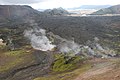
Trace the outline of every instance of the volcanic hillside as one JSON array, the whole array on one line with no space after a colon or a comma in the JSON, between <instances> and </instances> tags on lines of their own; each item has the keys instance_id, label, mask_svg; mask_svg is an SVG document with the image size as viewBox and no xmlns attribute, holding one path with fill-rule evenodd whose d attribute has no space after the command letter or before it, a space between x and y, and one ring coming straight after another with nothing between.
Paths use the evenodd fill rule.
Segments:
<instances>
[{"instance_id":1,"label":"volcanic hillside","mask_svg":"<svg viewBox=\"0 0 120 80\"><path fill-rule=\"evenodd\" d=\"M102 68L104 71L103 67L99 67L101 68L99 69L95 67L100 66L107 63L103 63L99 65L93 62L92 65L88 64L89 63L90 59L87 63L86 59L89 57L91 60L94 56L94 60L95 62L95 58L108 58L110 55L110 58L114 57L115 58L119 57L120 49L120 16L87 16L82 17L60 16L47 16L43 13L35 10L32 8L28 6L5 5L5 6L1 5L0 8L0 62L0 80L57 80L67 80L68 78L74 80L73 77L77 77L80 73L85 71L92 67L99 72ZM65 51L68 50L68 52L62 53L62 50L60 53L59 47L61 50L61 46ZM101 54L102 56L95 57L95 54ZM50 49L38 49L42 47L42 48L46 48L50 46L50 48ZM107 61L110 61L110 67L114 63L109 60ZM115 56L111 54L109 54L113 52L114 52ZM77 51L77 53L74 53L74 50ZM73 52L71 53L71 47ZM108 57L104 57L105 54ZM68 77L67 78L63 79L64 77ZM97 44L97 48L96 49L96 44ZM52 45L52 49L51 50L51 45ZM70 45L70 49L69 51L69 47ZM100 50L97 49L99 47ZM89 53L93 52L93 54ZM80 68L79 70L76 68ZM52 78L48 77L52 76ZM98 63L101 63L101 59L100 62ZM89 75L92 76L93 74ZM27 35L26 37L24 36ZM76 69L78 70L73 70Z\"/></svg>"},{"instance_id":2,"label":"volcanic hillside","mask_svg":"<svg viewBox=\"0 0 120 80\"><path fill-rule=\"evenodd\" d=\"M0 24L1 30L4 28L12 29L16 34L23 35L24 30L31 27L33 27L36 25L32 25L37 23L38 28L39 27L47 30L47 32L53 32L53 33L62 37L66 39L70 40L74 38L75 42L76 42L80 44L87 44L85 43L89 40L93 40L94 37L98 37L104 45L104 42L108 44L107 46L114 47L114 49L120 50L119 49L119 41L120 25L120 17L118 16L112 16L106 17L108 16L98 17L100 16L92 17L79 17L61 16L45 16L45 14L35 10L28 6L16 6L12 5L14 6L1 6L2 10L0 14L0 15L4 15L3 18L6 18L6 16L10 16L12 18L10 19L5 19L8 21L1 21L1 26ZM10 15L8 14L4 14L4 13L9 10L6 9L10 8L9 11L10 11ZM15 16L19 17L18 18L14 19ZM17 43L21 42L22 41L17 41ZM34 22L30 23L30 22L34 20ZM1 32L0 32L1 34L3 33ZM8 36L9 33L7 33ZM22 18L25 17L27 18ZM6 31L8 32L10 31ZM21 40L23 40L22 38ZM109 45L110 44L112 45Z\"/></svg>"},{"instance_id":3,"label":"volcanic hillside","mask_svg":"<svg viewBox=\"0 0 120 80\"><path fill-rule=\"evenodd\" d=\"M40 13L39 11L32 9L32 7L26 5L22 6L18 5L0 5L0 17L11 18L22 18L28 16L30 17L34 15L34 16Z\"/></svg>"}]
</instances>

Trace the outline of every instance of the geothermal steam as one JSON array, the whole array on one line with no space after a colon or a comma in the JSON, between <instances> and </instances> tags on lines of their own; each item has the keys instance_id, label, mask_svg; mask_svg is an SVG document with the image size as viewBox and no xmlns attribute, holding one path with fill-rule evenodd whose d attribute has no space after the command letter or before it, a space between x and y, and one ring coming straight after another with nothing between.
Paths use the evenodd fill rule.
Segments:
<instances>
[{"instance_id":1,"label":"geothermal steam","mask_svg":"<svg viewBox=\"0 0 120 80\"><path fill-rule=\"evenodd\" d=\"M25 37L29 38L30 41L33 48L39 50L46 51L51 50L56 46L54 45L53 45L49 39L48 39L46 35L46 31L44 29L40 29L34 28L36 29L25 30L24 35L25 33Z\"/></svg>"},{"instance_id":2,"label":"geothermal steam","mask_svg":"<svg viewBox=\"0 0 120 80\"><path fill-rule=\"evenodd\" d=\"M49 51L56 47L57 47L58 50L63 53L68 53L77 54L82 52L82 54L87 52L90 55L101 55L103 57L107 55L109 52L110 54L113 53L114 55L114 51L112 52L108 50L105 50L99 43L98 45L99 39L96 37L95 37L93 42L89 41L87 42L86 46L82 45L80 45L74 42L74 40L70 41L72 40L68 40L63 38L58 35L53 34L52 32L46 33L46 30L39 28L37 23L35 23L35 21L31 19L29 20L28 20L30 24L33 28L29 29L30 30L25 30L24 35L26 37L29 39L31 44L33 48L38 50L45 51ZM55 45L54 46L50 40L49 40L50 37L55 40L52 41L57 44Z\"/></svg>"},{"instance_id":3,"label":"geothermal steam","mask_svg":"<svg viewBox=\"0 0 120 80\"><path fill-rule=\"evenodd\" d=\"M39 50L46 51L51 50L56 47L56 45L53 45L49 39L46 35L46 31L43 29L33 28L35 29L25 30L24 34L26 34L24 36L28 38L30 41L33 48ZM72 53L76 54L80 52L80 45L79 45L73 41L67 40L63 38L62 39L59 35L59 39L57 34L57 38L55 34L54 37L54 38L61 40L60 41L57 46L57 47L58 48L60 52L65 53Z\"/></svg>"},{"instance_id":4,"label":"geothermal steam","mask_svg":"<svg viewBox=\"0 0 120 80\"><path fill-rule=\"evenodd\" d=\"M80 45L79 45L73 41L66 41L62 42L62 43L58 45L59 51L63 53L72 53L76 54L80 52Z\"/></svg>"},{"instance_id":5,"label":"geothermal steam","mask_svg":"<svg viewBox=\"0 0 120 80\"><path fill-rule=\"evenodd\" d=\"M56 35L54 33L50 32L48 33L50 37L51 35L52 39L53 37L55 41L56 39L57 43L57 48L60 52L65 53L71 53L75 54L79 53L81 49L81 45L78 44L73 41L75 40L68 40L64 38L60 37L62 36ZM57 41L57 40L58 40L59 41Z\"/></svg>"}]
</instances>

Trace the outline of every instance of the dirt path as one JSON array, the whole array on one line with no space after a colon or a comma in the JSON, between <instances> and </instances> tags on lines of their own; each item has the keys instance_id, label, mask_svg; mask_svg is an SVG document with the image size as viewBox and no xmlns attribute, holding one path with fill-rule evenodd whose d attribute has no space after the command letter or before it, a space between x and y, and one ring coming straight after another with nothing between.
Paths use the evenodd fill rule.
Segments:
<instances>
[{"instance_id":1,"label":"dirt path","mask_svg":"<svg viewBox=\"0 0 120 80\"><path fill-rule=\"evenodd\" d=\"M93 60L92 63L94 63L94 64L91 69L81 75L80 75L74 80L108 80L106 79L99 79L99 77L95 78L92 78L98 76L99 75L107 73L113 70L113 68L115 65L113 60L111 59L106 60L108 59L105 60L99 59L97 60ZM116 80L117 80L117 79L113 79ZM119 79L120 80L120 77ZM109 80L110 80L110 79L109 78Z\"/></svg>"}]
</instances>

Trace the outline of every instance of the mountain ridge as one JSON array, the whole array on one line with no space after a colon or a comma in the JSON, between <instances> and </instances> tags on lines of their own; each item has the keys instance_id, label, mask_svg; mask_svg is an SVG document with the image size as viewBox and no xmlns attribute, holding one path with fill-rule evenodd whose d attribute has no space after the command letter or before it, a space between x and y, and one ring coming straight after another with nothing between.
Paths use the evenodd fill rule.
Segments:
<instances>
[{"instance_id":1,"label":"mountain ridge","mask_svg":"<svg viewBox=\"0 0 120 80\"><path fill-rule=\"evenodd\" d=\"M120 14L120 5L114 5L116 6L112 6L108 8L104 8L97 11L91 14L95 15L99 15L112 14Z\"/></svg>"},{"instance_id":2,"label":"mountain ridge","mask_svg":"<svg viewBox=\"0 0 120 80\"><path fill-rule=\"evenodd\" d=\"M0 10L1 14L0 12L0 17L10 18L14 17L18 17L21 18L19 17L31 16L35 14L36 13L37 14L41 13L39 11L35 10L31 7L26 5L0 5Z\"/></svg>"}]
</instances>

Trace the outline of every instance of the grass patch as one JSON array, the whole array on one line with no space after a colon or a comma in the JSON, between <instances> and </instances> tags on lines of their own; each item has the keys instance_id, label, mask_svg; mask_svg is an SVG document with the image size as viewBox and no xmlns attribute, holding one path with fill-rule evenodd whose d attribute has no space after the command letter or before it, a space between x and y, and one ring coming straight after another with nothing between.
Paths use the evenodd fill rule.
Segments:
<instances>
[{"instance_id":1,"label":"grass patch","mask_svg":"<svg viewBox=\"0 0 120 80\"><path fill-rule=\"evenodd\" d=\"M4 65L0 66L0 72L2 72L10 69L14 67L18 64L22 62L23 60L24 59L21 58L17 59L9 63L7 63Z\"/></svg>"},{"instance_id":2,"label":"grass patch","mask_svg":"<svg viewBox=\"0 0 120 80\"><path fill-rule=\"evenodd\" d=\"M17 66L17 65L24 64L26 61L28 65L32 61L31 55L30 55L31 51L30 50L22 49L21 50L15 50L15 51L5 51L5 52L2 52L2 54L0 56L1 57L1 62L0 62L0 72L3 72L11 69ZM29 51L28 53L27 51ZM29 61L30 61L30 62ZM28 62L29 62L29 63Z\"/></svg>"},{"instance_id":3,"label":"grass patch","mask_svg":"<svg viewBox=\"0 0 120 80\"><path fill-rule=\"evenodd\" d=\"M118 60L116 61L115 62L116 66L115 64L115 69L116 69L120 68L120 59L116 59Z\"/></svg>"},{"instance_id":4,"label":"grass patch","mask_svg":"<svg viewBox=\"0 0 120 80\"><path fill-rule=\"evenodd\" d=\"M22 55L26 53L24 50L16 50L14 51L9 51L4 53L5 55L10 56L18 56Z\"/></svg>"},{"instance_id":5,"label":"grass patch","mask_svg":"<svg viewBox=\"0 0 120 80\"><path fill-rule=\"evenodd\" d=\"M31 46L25 46L20 49L15 50L11 51L8 51L4 53L5 55L10 56L21 56L22 55L31 53L33 49L32 50Z\"/></svg>"},{"instance_id":6,"label":"grass patch","mask_svg":"<svg viewBox=\"0 0 120 80\"><path fill-rule=\"evenodd\" d=\"M79 56L75 56L73 57L67 56L63 54L57 54L56 53L55 58L56 59L52 66L52 70L56 72L60 72L67 71L74 69L77 67L77 63L80 62L82 62L82 58Z\"/></svg>"}]
</instances>

